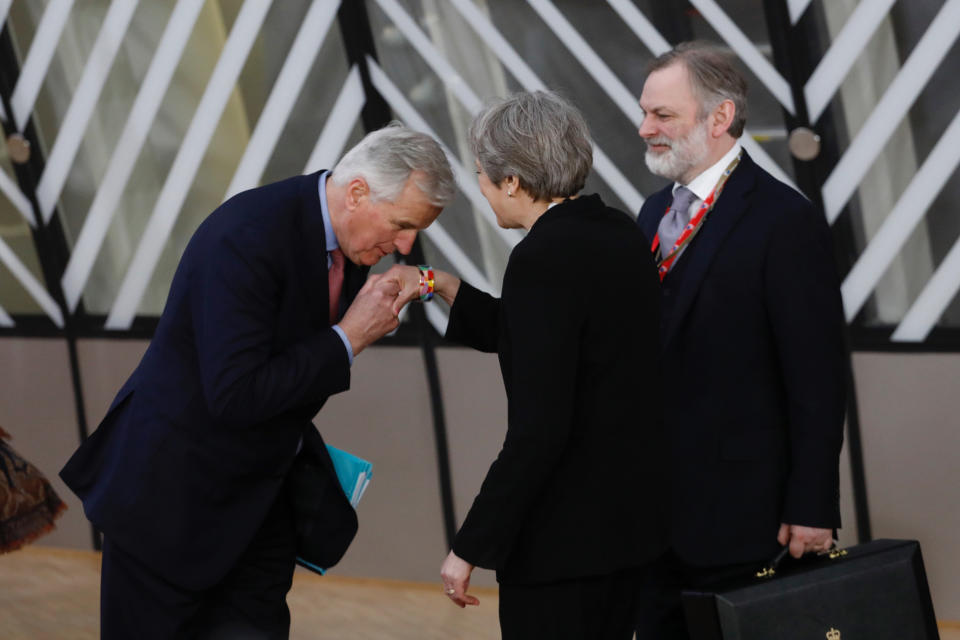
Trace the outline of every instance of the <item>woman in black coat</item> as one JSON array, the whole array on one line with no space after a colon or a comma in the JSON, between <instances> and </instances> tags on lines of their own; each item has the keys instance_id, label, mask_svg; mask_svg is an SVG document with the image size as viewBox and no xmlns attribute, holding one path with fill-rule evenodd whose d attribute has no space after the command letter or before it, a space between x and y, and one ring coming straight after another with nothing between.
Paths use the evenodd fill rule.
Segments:
<instances>
[{"instance_id":1,"label":"woman in black coat","mask_svg":"<svg viewBox=\"0 0 960 640\"><path fill-rule=\"evenodd\" d=\"M416 267L394 267L389 273L402 284L396 307L433 291L452 305L446 337L482 351L498 353L508 400L508 428L503 448L492 465L441 569L446 594L461 607L479 602L467 592L473 566L495 569L500 587L500 615L503 638L631 638L637 586L643 568L663 552L666 538L665 443L660 414L658 357L659 281L643 236L628 215L606 206L597 195L579 195L592 165L592 145L584 118L571 104L549 92L523 92L493 104L476 117L469 132L481 190L504 228L525 228L529 233L512 251L505 271L501 299L494 298L449 274Z\"/></svg>"}]
</instances>

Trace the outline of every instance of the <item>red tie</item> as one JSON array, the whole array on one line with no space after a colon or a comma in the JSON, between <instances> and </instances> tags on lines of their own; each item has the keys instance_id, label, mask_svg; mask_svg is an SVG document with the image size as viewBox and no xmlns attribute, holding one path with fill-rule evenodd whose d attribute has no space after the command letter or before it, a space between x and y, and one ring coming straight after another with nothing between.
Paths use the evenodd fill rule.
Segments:
<instances>
[{"instance_id":1,"label":"red tie","mask_svg":"<svg viewBox=\"0 0 960 640\"><path fill-rule=\"evenodd\" d=\"M329 298L329 315L331 324L335 324L339 318L339 303L342 290L344 275L344 253L338 248L328 252L332 262L328 270Z\"/></svg>"}]
</instances>

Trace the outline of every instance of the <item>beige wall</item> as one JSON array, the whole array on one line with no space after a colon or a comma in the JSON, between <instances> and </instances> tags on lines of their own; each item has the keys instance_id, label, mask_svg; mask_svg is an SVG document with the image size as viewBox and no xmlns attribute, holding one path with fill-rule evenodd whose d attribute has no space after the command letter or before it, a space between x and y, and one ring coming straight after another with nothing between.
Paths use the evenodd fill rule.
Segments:
<instances>
[{"instance_id":1,"label":"beige wall","mask_svg":"<svg viewBox=\"0 0 960 640\"><path fill-rule=\"evenodd\" d=\"M960 466L957 462L960 438L960 354L858 354L854 358L873 536L920 539L938 618L960 621L960 557L955 540L960 527ZM447 547L443 531L434 437L426 379L420 349L374 347L359 356L354 366L351 391L332 398L315 420L328 442L372 460L374 478L359 508L360 532L344 560L334 571L339 574L434 582ZM78 442L66 347L62 339L0 339L3 382L0 386L0 424L15 436L13 446L45 472L70 508L54 533L38 541L40 545L90 548L92 538L78 502L55 475ZM506 409L496 356L449 347L437 353L447 425L456 515L461 522L505 435ZM143 352L146 342L121 340L84 340L78 344L88 422L92 429ZM845 450L841 470L842 544L855 544L856 536L849 469ZM473 581L478 585L495 584L490 572L480 571Z\"/></svg>"},{"instance_id":2,"label":"beige wall","mask_svg":"<svg viewBox=\"0 0 960 640\"><path fill-rule=\"evenodd\" d=\"M58 520L54 531L39 540L43 545L77 548L92 548L92 531L82 512L82 506L58 476L58 472L80 442L66 342L61 339L0 339L0 425L13 436L10 446L47 476L56 492L69 508Z\"/></svg>"},{"instance_id":3,"label":"beige wall","mask_svg":"<svg viewBox=\"0 0 960 640\"><path fill-rule=\"evenodd\" d=\"M937 616L941 619L960 620L960 548L957 541L960 530L960 375L960 354L864 354L855 355L854 364L859 403L868 496L874 538L906 538L920 541Z\"/></svg>"},{"instance_id":4,"label":"beige wall","mask_svg":"<svg viewBox=\"0 0 960 640\"><path fill-rule=\"evenodd\" d=\"M434 440L428 390L419 350L407 348L375 348L362 353L354 363L350 391L331 398L315 420L327 443L352 452L373 462L373 478L358 508L360 530L344 560L333 571L337 574L423 581L434 581L445 553Z\"/></svg>"}]
</instances>

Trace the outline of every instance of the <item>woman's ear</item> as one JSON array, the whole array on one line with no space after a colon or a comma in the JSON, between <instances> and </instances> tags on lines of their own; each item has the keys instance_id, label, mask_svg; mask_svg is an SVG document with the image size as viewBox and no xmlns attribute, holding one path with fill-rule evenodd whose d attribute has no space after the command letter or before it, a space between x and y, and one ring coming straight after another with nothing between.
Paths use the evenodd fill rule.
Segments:
<instances>
[{"instance_id":1,"label":"woman's ear","mask_svg":"<svg viewBox=\"0 0 960 640\"><path fill-rule=\"evenodd\" d=\"M518 176L514 175L509 175L504 178L502 186L505 188L508 196L512 197L517 194L520 188Z\"/></svg>"}]
</instances>

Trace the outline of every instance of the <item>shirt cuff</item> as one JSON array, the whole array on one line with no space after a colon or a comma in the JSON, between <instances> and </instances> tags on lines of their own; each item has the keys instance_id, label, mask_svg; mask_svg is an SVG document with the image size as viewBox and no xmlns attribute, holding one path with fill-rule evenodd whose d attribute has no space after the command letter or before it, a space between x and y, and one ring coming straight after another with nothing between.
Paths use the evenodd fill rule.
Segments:
<instances>
[{"instance_id":1,"label":"shirt cuff","mask_svg":"<svg viewBox=\"0 0 960 640\"><path fill-rule=\"evenodd\" d=\"M336 324L331 327L338 335L341 339L346 349L349 363L351 367L354 359L354 353L351 344L344 331L340 328L338 324Z\"/></svg>"}]
</instances>

